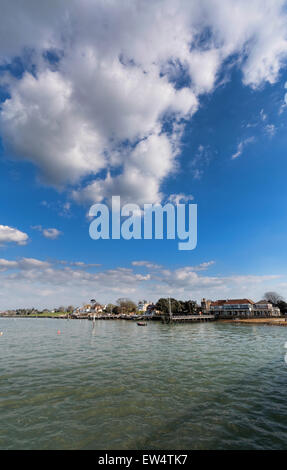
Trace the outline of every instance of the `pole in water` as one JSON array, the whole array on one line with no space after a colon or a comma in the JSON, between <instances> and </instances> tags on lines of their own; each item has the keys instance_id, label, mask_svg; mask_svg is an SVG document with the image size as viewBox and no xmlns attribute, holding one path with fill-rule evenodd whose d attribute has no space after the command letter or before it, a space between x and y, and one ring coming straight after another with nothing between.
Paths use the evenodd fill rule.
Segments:
<instances>
[{"instance_id":1,"label":"pole in water","mask_svg":"<svg viewBox=\"0 0 287 470\"><path fill-rule=\"evenodd\" d=\"M171 299L169 296L169 320L171 323L172 319L172 314L171 303Z\"/></svg>"},{"instance_id":2,"label":"pole in water","mask_svg":"<svg viewBox=\"0 0 287 470\"><path fill-rule=\"evenodd\" d=\"M93 329L95 326L95 313L93 316Z\"/></svg>"}]
</instances>

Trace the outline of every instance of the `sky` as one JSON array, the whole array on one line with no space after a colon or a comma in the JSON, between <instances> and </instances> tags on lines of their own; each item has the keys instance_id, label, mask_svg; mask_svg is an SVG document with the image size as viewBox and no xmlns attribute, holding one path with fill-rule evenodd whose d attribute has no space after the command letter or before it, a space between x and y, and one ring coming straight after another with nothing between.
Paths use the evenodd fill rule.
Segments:
<instances>
[{"instance_id":1,"label":"sky","mask_svg":"<svg viewBox=\"0 0 287 470\"><path fill-rule=\"evenodd\" d=\"M114 302L120 297L152 300L169 296L181 299L249 298L259 301L266 291L275 290L287 299L287 272L286 257L287 235L286 193L287 55L287 2L282 0L130 0L51 0L45 3L34 0L1 0L0 28L0 310L22 307L54 308L63 305L79 305L94 298L103 303ZM109 203L114 195L120 195L123 203L164 203L169 200L198 204L198 244L193 251L178 251L178 240L92 240L89 235L89 207L95 203Z\"/></svg>"}]
</instances>

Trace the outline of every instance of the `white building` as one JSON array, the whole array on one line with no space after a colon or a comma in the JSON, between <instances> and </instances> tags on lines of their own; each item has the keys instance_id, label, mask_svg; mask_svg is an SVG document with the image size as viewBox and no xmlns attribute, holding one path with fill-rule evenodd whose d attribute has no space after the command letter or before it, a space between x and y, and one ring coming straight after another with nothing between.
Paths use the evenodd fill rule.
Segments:
<instances>
[{"instance_id":1,"label":"white building","mask_svg":"<svg viewBox=\"0 0 287 470\"><path fill-rule=\"evenodd\" d=\"M209 312L221 318L226 318L243 317L247 318L256 316L257 317L265 317L280 316L280 309L276 307L266 301L261 301L256 303L249 299L229 299L225 300L219 300L211 303L209 308Z\"/></svg>"},{"instance_id":2,"label":"white building","mask_svg":"<svg viewBox=\"0 0 287 470\"><path fill-rule=\"evenodd\" d=\"M151 302L144 301L140 301L138 304L137 309L138 312L143 312L145 313L147 311L148 307L151 303Z\"/></svg>"},{"instance_id":3,"label":"white building","mask_svg":"<svg viewBox=\"0 0 287 470\"><path fill-rule=\"evenodd\" d=\"M272 304L265 300L261 300L253 305L253 308L254 316L265 317L280 316L281 314L280 310L278 307L274 307Z\"/></svg>"}]
</instances>

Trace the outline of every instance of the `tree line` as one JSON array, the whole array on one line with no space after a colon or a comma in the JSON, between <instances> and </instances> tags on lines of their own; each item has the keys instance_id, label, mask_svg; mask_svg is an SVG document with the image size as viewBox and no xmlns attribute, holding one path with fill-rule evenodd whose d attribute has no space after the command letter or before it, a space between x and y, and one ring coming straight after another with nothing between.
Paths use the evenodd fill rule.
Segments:
<instances>
[{"instance_id":1,"label":"tree line","mask_svg":"<svg viewBox=\"0 0 287 470\"><path fill-rule=\"evenodd\" d=\"M163 313L169 313L170 308L172 313L178 313L183 315L194 314L199 313L200 308L195 301L191 300L185 301L178 300L173 298L160 298L155 304L151 304L152 309L159 311ZM137 306L131 299L121 298L117 300L116 304L107 304L105 311L112 314L128 314L133 313L137 310Z\"/></svg>"},{"instance_id":2,"label":"tree line","mask_svg":"<svg viewBox=\"0 0 287 470\"><path fill-rule=\"evenodd\" d=\"M174 314L189 315L197 314L201 311L201 307L193 300L184 301L173 298L161 298L154 304L152 304L152 308L165 314L170 312ZM110 303L105 308L103 312L117 315L118 314L129 314L137 312L137 305L130 298L118 298L115 304ZM283 297L276 292L270 291L264 294L264 300L268 301L274 306L279 308L282 314L287 314L287 303ZM38 313L49 313L49 309L40 310L33 308L28 309L16 309L16 314L27 315ZM75 310L71 304L67 307L63 306L54 309L55 313L71 313ZM90 303L96 304L94 298Z\"/></svg>"}]
</instances>

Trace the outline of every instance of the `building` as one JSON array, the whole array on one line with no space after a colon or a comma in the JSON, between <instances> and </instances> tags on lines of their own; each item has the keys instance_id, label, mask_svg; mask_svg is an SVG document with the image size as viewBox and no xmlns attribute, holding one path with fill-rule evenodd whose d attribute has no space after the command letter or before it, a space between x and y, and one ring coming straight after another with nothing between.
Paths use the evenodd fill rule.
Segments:
<instances>
[{"instance_id":1,"label":"building","mask_svg":"<svg viewBox=\"0 0 287 470\"><path fill-rule=\"evenodd\" d=\"M155 304L151 303L147 306L147 308L145 314L145 316L150 316L148 317L154 316L157 312Z\"/></svg>"},{"instance_id":2,"label":"building","mask_svg":"<svg viewBox=\"0 0 287 470\"><path fill-rule=\"evenodd\" d=\"M209 312L215 315L220 318L232 318L239 317L243 318L258 317L265 317L280 316L280 309L276 307L266 301L261 301L256 303L249 299L229 299L225 300L219 300L211 302Z\"/></svg>"},{"instance_id":3,"label":"building","mask_svg":"<svg viewBox=\"0 0 287 470\"><path fill-rule=\"evenodd\" d=\"M137 308L137 311L140 312L144 312L144 313L146 312L148 308L151 303L152 302L148 302L144 300L145 301L139 301Z\"/></svg>"},{"instance_id":4,"label":"building","mask_svg":"<svg viewBox=\"0 0 287 470\"><path fill-rule=\"evenodd\" d=\"M215 315L221 318L246 317L252 316L253 306L254 302L248 299L229 299L225 300L218 300L210 303L210 313Z\"/></svg>"},{"instance_id":5,"label":"building","mask_svg":"<svg viewBox=\"0 0 287 470\"><path fill-rule=\"evenodd\" d=\"M206 300L204 297L201 302L201 310L203 314L208 313L210 312L210 308L212 301L210 300Z\"/></svg>"},{"instance_id":6,"label":"building","mask_svg":"<svg viewBox=\"0 0 287 470\"><path fill-rule=\"evenodd\" d=\"M78 307L74 310L73 315L75 317L87 317L100 314L103 312L103 306L96 302L92 304L88 304L81 306L83 307Z\"/></svg>"},{"instance_id":7,"label":"building","mask_svg":"<svg viewBox=\"0 0 287 470\"><path fill-rule=\"evenodd\" d=\"M253 308L254 316L261 317L267 317L280 316L281 314L280 310L278 307L274 307L272 304L265 300L262 300L254 304Z\"/></svg>"},{"instance_id":8,"label":"building","mask_svg":"<svg viewBox=\"0 0 287 470\"><path fill-rule=\"evenodd\" d=\"M103 313L103 311L104 307L100 304L99 303L95 303L93 304L92 305L90 311L91 313L100 314L98 313Z\"/></svg>"},{"instance_id":9,"label":"building","mask_svg":"<svg viewBox=\"0 0 287 470\"><path fill-rule=\"evenodd\" d=\"M137 308L137 312L142 314L147 317L152 317L156 313L156 309L155 305L151 302L144 301L140 301L138 304Z\"/></svg>"}]
</instances>

